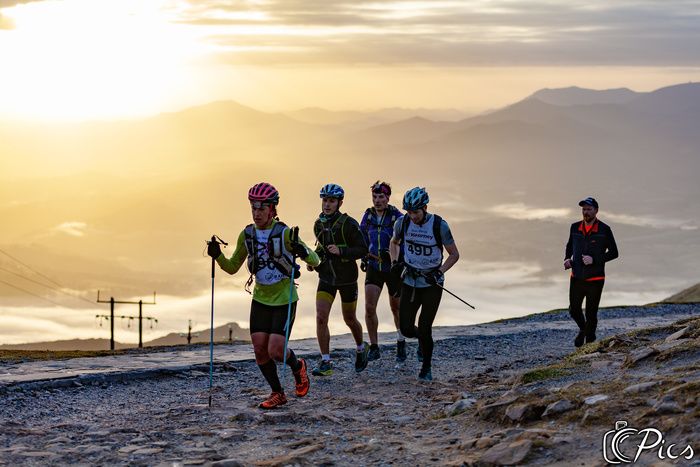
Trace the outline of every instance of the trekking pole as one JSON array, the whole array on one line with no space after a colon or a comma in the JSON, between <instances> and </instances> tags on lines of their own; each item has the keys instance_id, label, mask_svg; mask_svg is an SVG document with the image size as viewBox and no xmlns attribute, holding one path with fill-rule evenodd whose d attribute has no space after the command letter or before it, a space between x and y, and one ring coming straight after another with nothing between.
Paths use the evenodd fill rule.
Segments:
<instances>
[{"instance_id":1,"label":"trekking pole","mask_svg":"<svg viewBox=\"0 0 700 467\"><path fill-rule=\"evenodd\" d=\"M446 292L462 302L468 306L473 309L475 309L476 308L458 296L448 290L438 283L434 284L438 286L442 289L442 290Z\"/></svg>"},{"instance_id":2,"label":"trekking pole","mask_svg":"<svg viewBox=\"0 0 700 467\"><path fill-rule=\"evenodd\" d=\"M284 381L286 366L287 352L290 328L292 300L294 287L294 279L296 267L296 255L292 252L292 262L290 276L290 285L288 305L287 318L285 326L285 337L283 357L282 376L282 381ZM295 227L291 229L290 236L290 243L293 244L298 242L299 236L299 227Z\"/></svg>"},{"instance_id":3,"label":"trekking pole","mask_svg":"<svg viewBox=\"0 0 700 467\"><path fill-rule=\"evenodd\" d=\"M443 290L471 308L475 310L475 307L470 304L461 298L444 287L436 281L435 284ZM422 276L426 279L427 279L427 275L425 273L421 273Z\"/></svg>"},{"instance_id":4,"label":"trekking pole","mask_svg":"<svg viewBox=\"0 0 700 467\"><path fill-rule=\"evenodd\" d=\"M215 258L212 258L211 269L212 290L211 307L210 336L210 354L209 377L209 387L208 406L211 407L212 401L213 375L213 342L214 308L214 295L215 273ZM210 241L207 241L207 246L211 243L218 243L227 246L228 244L215 235L213 235Z\"/></svg>"}]
</instances>

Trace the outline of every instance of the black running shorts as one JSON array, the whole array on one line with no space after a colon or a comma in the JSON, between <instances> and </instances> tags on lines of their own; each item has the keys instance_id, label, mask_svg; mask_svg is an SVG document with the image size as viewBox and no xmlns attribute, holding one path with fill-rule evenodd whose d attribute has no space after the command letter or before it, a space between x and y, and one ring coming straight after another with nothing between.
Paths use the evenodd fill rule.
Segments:
<instances>
[{"instance_id":1,"label":"black running shorts","mask_svg":"<svg viewBox=\"0 0 700 467\"><path fill-rule=\"evenodd\" d=\"M369 266L366 271L365 284L366 285L372 284L378 286L381 290L386 282L389 295L393 297L399 297L401 292L401 280L395 275L390 272L385 272L379 271Z\"/></svg>"},{"instance_id":2,"label":"black running shorts","mask_svg":"<svg viewBox=\"0 0 700 467\"><path fill-rule=\"evenodd\" d=\"M265 304L252 300L250 312L250 333L263 332L261 333L285 335L285 325L287 320L288 304L274 306ZM290 336L295 317L295 313L297 302L293 302L291 308L290 327L289 332Z\"/></svg>"},{"instance_id":3,"label":"black running shorts","mask_svg":"<svg viewBox=\"0 0 700 467\"><path fill-rule=\"evenodd\" d=\"M335 300L336 293L340 292L341 302L344 303L352 303L357 301L358 295L358 286L356 282L351 284L341 285L338 286L329 284L320 280L317 289L317 299L325 299L331 303Z\"/></svg>"}]
</instances>

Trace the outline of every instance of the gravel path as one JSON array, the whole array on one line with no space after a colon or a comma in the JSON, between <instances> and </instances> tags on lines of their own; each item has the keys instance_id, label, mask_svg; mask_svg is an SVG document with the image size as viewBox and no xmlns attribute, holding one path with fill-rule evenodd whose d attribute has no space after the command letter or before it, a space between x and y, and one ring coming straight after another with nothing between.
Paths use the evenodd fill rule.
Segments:
<instances>
[{"instance_id":1,"label":"gravel path","mask_svg":"<svg viewBox=\"0 0 700 467\"><path fill-rule=\"evenodd\" d=\"M149 373L147 378L106 377L89 380L63 380L61 386L20 384L0 393L0 465L91 464L194 465L226 460L225 465L258 465L313 464L317 465L396 464L445 464L445 447L477 432L479 427L463 426L460 433L443 431L433 422L454 399L466 378L493 379L556 361L573 350L574 327L566 312L557 312L462 328L439 328L434 358L434 382L427 384L416 381L415 341L409 344L410 359L400 366L394 362L392 345L382 345L382 359L371 363L364 373L355 374L352 351L335 351L336 372L331 378L312 378L311 393L304 399L291 398L283 409L264 413L255 406L269 392L254 362L242 361L217 365L213 408L207 408L208 373L199 368L189 368L167 374ZM599 318L599 337L672 322L700 314L699 304L602 309ZM287 370L285 388L292 393L292 376Z\"/></svg>"}]
</instances>

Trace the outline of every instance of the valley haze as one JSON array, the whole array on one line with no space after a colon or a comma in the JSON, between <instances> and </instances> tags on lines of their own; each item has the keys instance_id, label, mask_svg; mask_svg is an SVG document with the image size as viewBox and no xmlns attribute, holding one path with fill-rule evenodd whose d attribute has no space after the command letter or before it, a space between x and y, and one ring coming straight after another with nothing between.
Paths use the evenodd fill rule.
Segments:
<instances>
[{"instance_id":1,"label":"valley haze","mask_svg":"<svg viewBox=\"0 0 700 467\"><path fill-rule=\"evenodd\" d=\"M377 178L389 181L395 189L391 204L400 205L402 192L415 185L426 186L431 196L430 210L444 216L456 237L462 260L448 273L446 286L478 307L474 312L445 295L436 325L466 325L566 306L568 277L561 266L569 224L581 218L577 201L594 195L601 203L600 218L613 226L622 257L610 265L602 306L656 302L697 281L700 241L698 236L700 147L700 84L686 82L643 93L623 88L599 91L574 87L540 90L508 106L480 114L447 109L390 109L367 112L342 112L311 108L281 113L264 112L226 100L142 119L73 123L0 122L0 140L3 144L0 162L0 249L12 256L0 255L1 345L69 338L109 337L108 327L100 327L94 315L108 313L107 305L93 304L97 292L120 299L147 299L156 289L159 303L145 311L159 319L156 329L146 328L145 341L172 332L185 332L190 318L200 329L208 325L210 279L204 241L214 233L231 242L250 220L246 189L263 178L281 190L280 217L290 225L299 225L302 238L313 244L311 227L320 209L317 189L327 182L340 183L348 192L343 209L358 219L371 203L369 187ZM250 297L242 289L248 274L242 271L232 277L218 270L216 282L216 327L232 320L247 328ZM301 279L299 313L292 338L313 336L315 327L314 312L315 273L304 273ZM136 343L135 327L117 322L116 339ZM385 297L379 305L380 331L393 328ZM332 333L346 332L335 307L330 321ZM55 285L11 259L16 258L61 285ZM118 314L135 315L136 307L118 307Z\"/></svg>"}]
</instances>

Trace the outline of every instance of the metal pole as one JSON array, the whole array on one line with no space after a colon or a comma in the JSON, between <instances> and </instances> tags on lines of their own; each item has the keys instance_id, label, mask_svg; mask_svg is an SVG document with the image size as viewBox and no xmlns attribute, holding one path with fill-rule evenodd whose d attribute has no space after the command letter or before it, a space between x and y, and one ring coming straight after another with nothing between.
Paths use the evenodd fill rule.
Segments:
<instances>
[{"instance_id":1,"label":"metal pole","mask_svg":"<svg viewBox=\"0 0 700 467\"><path fill-rule=\"evenodd\" d=\"M471 308L474 309L476 308L458 296L448 290L438 283L434 284L436 285L441 288L441 289L454 297Z\"/></svg>"},{"instance_id":2,"label":"metal pole","mask_svg":"<svg viewBox=\"0 0 700 467\"><path fill-rule=\"evenodd\" d=\"M139 326L138 324L139 332L139 343L138 347L143 349L142 336L142 318L143 320L142 313L142 300L139 300Z\"/></svg>"},{"instance_id":3,"label":"metal pole","mask_svg":"<svg viewBox=\"0 0 700 467\"><path fill-rule=\"evenodd\" d=\"M213 327L214 321L214 289L215 267L215 260L213 257L212 260L211 274L212 282L212 290L211 309L210 332L210 354L209 389L209 397L208 404L211 408L212 398L213 376L213 345L214 331Z\"/></svg>"},{"instance_id":4,"label":"metal pole","mask_svg":"<svg viewBox=\"0 0 700 467\"><path fill-rule=\"evenodd\" d=\"M115 349L114 332L114 305L115 301L113 297L111 297L110 300L110 350L114 351Z\"/></svg>"},{"instance_id":5,"label":"metal pole","mask_svg":"<svg viewBox=\"0 0 700 467\"><path fill-rule=\"evenodd\" d=\"M284 330L285 330L285 337L282 364L282 386L284 383L284 379L287 361L288 343L290 331L292 302L294 287L294 280L296 261L296 255L292 254L292 263L290 277L290 286L288 303L287 318ZM298 242L298 227L294 227L290 232L290 243L294 243Z\"/></svg>"}]
</instances>

